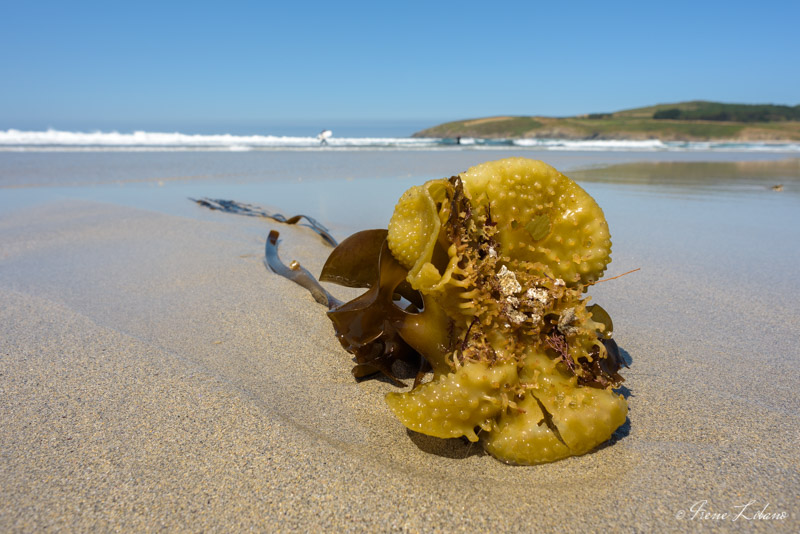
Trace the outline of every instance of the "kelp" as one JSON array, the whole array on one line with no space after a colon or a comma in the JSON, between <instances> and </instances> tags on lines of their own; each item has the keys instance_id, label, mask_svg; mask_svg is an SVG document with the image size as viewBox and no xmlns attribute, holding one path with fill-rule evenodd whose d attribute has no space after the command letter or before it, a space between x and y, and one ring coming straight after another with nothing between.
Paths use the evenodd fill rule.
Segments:
<instances>
[{"instance_id":1,"label":"kelp","mask_svg":"<svg viewBox=\"0 0 800 534\"><path fill-rule=\"evenodd\" d=\"M329 232L327 228L313 218L309 216L301 214L289 217L288 218L279 213L271 213L261 207L250 204L242 203L234 201L221 199L211 199L207 198L195 199L188 199L206 208L239 215L271 219L278 222L286 224L296 224L305 219L311 229L317 233L330 245L335 247L338 243Z\"/></svg>"},{"instance_id":2,"label":"kelp","mask_svg":"<svg viewBox=\"0 0 800 534\"><path fill-rule=\"evenodd\" d=\"M307 289L312 295L317 302L330 308L335 308L341 305L341 302L331 295L319 283L310 272L300 265L296 260L291 262L288 267L280 260L277 250L277 246L279 234L275 229L269 233L265 247L265 262L272 271L290 280Z\"/></svg>"},{"instance_id":3,"label":"kelp","mask_svg":"<svg viewBox=\"0 0 800 534\"><path fill-rule=\"evenodd\" d=\"M624 380L619 371L626 364L613 337L613 324L607 311L582 294L599 280L610 260L610 235L601 209L579 186L545 163L512 158L477 166L464 173L411 188L400 199L387 229L367 230L352 235L331 251L319 280L367 290L349 302L338 302L300 264L285 267L277 255L277 232L272 232L266 246L267 263L273 271L307 288L328 310L338 341L355 358L354 377L383 376L399 387L404 386L397 371L399 363L416 371L412 391L387 393L386 400L396 417L411 430L442 438L463 436L472 441L481 441L487 451L504 462L524 464L547 462L587 452L609 438L627 417L627 402L613 390Z\"/></svg>"},{"instance_id":4,"label":"kelp","mask_svg":"<svg viewBox=\"0 0 800 534\"><path fill-rule=\"evenodd\" d=\"M323 279L346 281L348 285L355 284L359 277L365 274L373 278L369 290L360 296L328 312L328 316L334 326L337 338L345 350L354 354L357 364L351 372L358 378L380 372L398 386L403 386L392 369L395 362L402 361L417 368L418 372L422 370L424 360L399 333L407 328L406 319L420 314L416 306L409 302L404 305L396 291L405 278L406 272L390 254L384 238L376 256L368 262L377 268L377 273L356 272L359 268L357 264L337 261L338 256L344 259L349 245L373 239L379 231L370 231L357 234L344 243L343 254L332 254L323 271Z\"/></svg>"},{"instance_id":5,"label":"kelp","mask_svg":"<svg viewBox=\"0 0 800 534\"><path fill-rule=\"evenodd\" d=\"M369 287L369 291L346 303L337 302L305 269L287 267L279 260L277 252L277 233L273 229L267 241L266 250L267 264L274 272L291 280L307 289L318 302L329 307L328 316L333 323L337 338L345 349L354 355L357 363L352 371L355 377L361 378L380 372L397 386L405 387L392 368L396 362L401 361L417 369L417 380L430 368L431 362L441 362L450 345L448 318L434 305L424 306L421 296L405 282L407 271L392 257L386 242L386 230L367 230L351 236L334 249L323 268L320 280L335 282L348 287Z\"/></svg>"}]
</instances>

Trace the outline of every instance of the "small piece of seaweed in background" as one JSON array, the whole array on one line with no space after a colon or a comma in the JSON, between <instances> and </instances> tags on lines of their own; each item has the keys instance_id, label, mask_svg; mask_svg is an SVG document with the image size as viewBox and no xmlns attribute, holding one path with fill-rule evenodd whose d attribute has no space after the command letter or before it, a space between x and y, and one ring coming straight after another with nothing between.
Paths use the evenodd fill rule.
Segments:
<instances>
[{"instance_id":1,"label":"small piece of seaweed in background","mask_svg":"<svg viewBox=\"0 0 800 534\"><path fill-rule=\"evenodd\" d=\"M313 230L317 233L331 246L336 247L338 243L329 232L326 227L310 216L300 214L288 218L279 213L271 213L258 206L229 200L204 198L198 199L189 198L195 203L213 210L217 210L229 213L253 217L268 218L286 224L297 224L301 219L305 219Z\"/></svg>"}]
</instances>

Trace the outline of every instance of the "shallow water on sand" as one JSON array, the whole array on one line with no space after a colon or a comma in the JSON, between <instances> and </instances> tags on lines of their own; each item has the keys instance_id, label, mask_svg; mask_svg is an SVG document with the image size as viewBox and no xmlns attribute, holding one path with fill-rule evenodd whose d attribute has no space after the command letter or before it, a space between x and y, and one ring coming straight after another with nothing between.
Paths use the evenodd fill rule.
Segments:
<instances>
[{"instance_id":1,"label":"shallow water on sand","mask_svg":"<svg viewBox=\"0 0 800 534\"><path fill-rule=\"evenodd\" d=\"M607 216L615 245L608 277L642 266L641 279L667 265L674 279L702 280L711 288L743 287L787 308L800 287L795 271L800 255L795 244L800 240L800 159L778 154L728 153L553 152L522 151L486 153L466 150L450 152L402 151L337 152L205 153L0 153L0 214L67 199L91 200L202 220L236 217L201 209L188 198L221 198L256 204L287 216L302 213L316 218L340 240L359 229L387 227L395 201L410 186L454 173L489 158L515 156L541 158L573 177L595 197Z\"/></svg>"},{"instance_id":2,"label":"shallow water on sand","mask_svg":"<svg viewBox=\"0 0 800 534\"><path fill-rule=\"evenodd\" d=\"M616 152L612 153L514 151L510 153L397 151L306 153L288 151L269 153L0 153L0 215L47 202L71 199L93 200L192 218L234 217L201 209L188 198L221 198L256 204L288 216L301 213L314 217L341 239L362 228L386 227L395 202L408 187L431 179L449 175L489 158L515 156L542 158L577 180L597 199L608 219L616 247L610 275L619 268L636 267L624 257L633 249L648 257L693 266L697 273L713 271L719 279L757 279L768 287L797 285L794 268L799 255L792 243L800 242L800 159L773 154L719 153Z\"/></svg>"},{"instance_id":3,"label":"shallow water on sand","mask_svg":"<svg viewBox=\"0 0 800 534\"><path fill-rule=\"evenodd\" d=\"M582 183L618 184L645 197L656 196L716 200L729 195L760 197L780 183L786 196L800 195L800 161L789 154L720 152L547 152L532 150L496 151L375 151L351 152L309 152L287 151L232 153L206 152L146 152L140 153L118 152L10 152L0 154L0 212L60 198L84 198L185 215L192 213L179 199L204 196L231 198L287 210L316 213L316 218L354 227L386 225L386 212L406 187L431 179L449 176L485 160L516 156L543 160Z\"/></svg>"}]
</instances>

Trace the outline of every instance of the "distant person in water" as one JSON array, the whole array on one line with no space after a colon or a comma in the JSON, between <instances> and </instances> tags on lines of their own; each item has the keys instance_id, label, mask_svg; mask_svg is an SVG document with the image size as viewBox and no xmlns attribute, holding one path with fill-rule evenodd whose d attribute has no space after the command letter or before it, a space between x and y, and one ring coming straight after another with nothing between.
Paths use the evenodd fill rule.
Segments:
<instances>
[{"instance_id":1,"label":"distant person in water","mask_svg":"<svg viewBox=\"0 0 800 534\"><path fill-rule=\"evenodd\" d=\"M331 136L332 138L332 131L327 129L320 132L317 137L320 141L320 145L327 145L329 141L327 141Z\"/></svg>"}]
</instances>

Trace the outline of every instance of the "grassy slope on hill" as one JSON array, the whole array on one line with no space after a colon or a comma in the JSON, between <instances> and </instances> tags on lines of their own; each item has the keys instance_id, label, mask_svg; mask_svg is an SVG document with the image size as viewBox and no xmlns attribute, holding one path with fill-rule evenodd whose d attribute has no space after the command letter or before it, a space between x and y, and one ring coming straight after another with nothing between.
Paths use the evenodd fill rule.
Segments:
<instances>
[{"instance_id":1,"label":"grassy slope on hill","mask_svg":"<svg viewBox=\"0 0 800 534\"><path fill-rule=\"evenodd\" d=\"M528 137L580 139L649 139L699 141L722 139L747 141L772 141L783 140L800 141L800 121L743 122L712 120L652 119L656 112L671 109L676 109L691 113L706 109L719 110L732 110L738 106L741 111L742 106L699 101L674 104L664 104L609 113L560 118L548 117L491 117L449 122L415 133L414 137L455 137L512 138ZM797 109L786 106L779 106L790 110Z\"/></svg>"}]
</instances>

